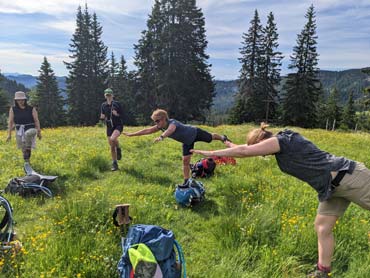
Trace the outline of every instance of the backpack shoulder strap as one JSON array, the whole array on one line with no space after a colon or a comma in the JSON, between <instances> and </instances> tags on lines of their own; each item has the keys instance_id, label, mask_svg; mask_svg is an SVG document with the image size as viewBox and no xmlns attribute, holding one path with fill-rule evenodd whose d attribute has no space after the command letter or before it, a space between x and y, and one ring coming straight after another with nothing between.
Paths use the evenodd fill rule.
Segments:
<instances>
[{"instance_id":1,"label":"backpack shoulder strap","mask_svg":"<svg viewBox=\"0 0 370 278\"><path fill-rule=\"evenodd\" d=\"M178 259L181 264L181 265L183 269L183 278L186 278L186 264L183 252L182 251L181 245L179 244L177 240L174 240L174 244L177 250L178 255Z\"/></svg>"}]
</instances>

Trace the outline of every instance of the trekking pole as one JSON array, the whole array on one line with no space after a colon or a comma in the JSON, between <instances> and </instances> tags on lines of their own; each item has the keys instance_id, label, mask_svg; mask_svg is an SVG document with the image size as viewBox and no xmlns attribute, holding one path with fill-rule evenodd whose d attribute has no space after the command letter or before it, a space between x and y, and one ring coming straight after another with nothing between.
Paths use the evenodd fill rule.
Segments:
<instances>
[{"instance_id":1,"label":"trekking pole","mask_svg":"<svg viewBox=\"0 0 370 278\"><path fill-rule=\"evenodd\" d=\"M113 221L114 225L120 228L122 246L123 246L128 227L130 223L132 218L129 215L129 208L130 204L118 204L120 205L116 205L115 210L113 214Z\"/></svg>"}]
</instances>

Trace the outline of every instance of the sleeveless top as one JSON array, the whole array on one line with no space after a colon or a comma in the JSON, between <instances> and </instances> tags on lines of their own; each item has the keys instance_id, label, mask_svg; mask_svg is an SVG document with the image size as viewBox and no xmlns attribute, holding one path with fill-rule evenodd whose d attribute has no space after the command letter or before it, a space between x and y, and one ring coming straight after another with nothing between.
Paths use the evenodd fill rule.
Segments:
<instances>
[{"instance_id":1,"label":"sleeveless top","mask_svg":"<svg viewBox=\"0 0 370 278\"><path fill-rule=\"evenodd\" d=\"M331 185L332 178L331 173L333 171L346 171L351 174L353 171L356 165L355 161L342 157L337 157L327 152L321 150L308 140L298 133L288 130L280 131L276 136L280 146L280 152L275 154L278 166L284 172L306 182L318 192L319 201L324 201L330 198L334 189Z\"/></svg>"},{"instance_id":2,"label":"sleeveless top","mask_svg":"<svg viewBox=\"0 0 370 278\"><path fill-rule=\"evenodd\" d=\"M24 129L25 131L31 128L35 128L35 124L34 119L32 114L33 108L32 106L26 105L27 106L23 109L22 109L15 105L15 106L12 107L14 115L14 120L16 127L17 131L21 125L24 125Z\"/></svg>"}]
</instances>

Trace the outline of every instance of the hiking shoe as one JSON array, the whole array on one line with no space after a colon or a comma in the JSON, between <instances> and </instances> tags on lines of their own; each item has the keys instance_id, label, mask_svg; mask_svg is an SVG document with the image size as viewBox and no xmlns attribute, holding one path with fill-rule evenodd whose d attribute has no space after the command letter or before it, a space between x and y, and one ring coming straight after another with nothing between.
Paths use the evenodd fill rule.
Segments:
<instances>
[{"instance_id":1,"label":"hiking shoe","mask_svg":"<svg viewBox=\"0 0 370 278\"><path fill-rule=\"evenodd\" d=\"M117 160L121 160L122 156L122 152L120 147L117 147L116 151L117 149Z\"/></svg>"},{"instance_id":2,"label":"hiking shoe","mask_svg":"<svg viewBox=\"0 0 370 278\"><path fill-rule=\"evenodd\" d=\"M225 143L226 141L231 142L232 142L226 135L222 135L222 142Z\"/></svg>"},{"instance_id":3,"label":"hiking shoe","mask_svg":"<svg viewBox=\"0 0 370 278\"><path fill-rule=\"evenodd\" d=\"M316 269L317 270L315 270L307 275L307 278L328 278L330 277L330 273L326 272Z\"/></svg>"},{"instance_id":4,"label":"hiking shoe","mask_svg":"<svg viewBox=\"0 0 370 278\"><path fill-rule=\"evenodd\" d=\"M25 162L24 165L24 170L26 174L27 175L31 175L33 170L29 162Z\"/></svg>"},{"instance_id":5,"label":"hiking shoe","mask_svg":"<svg viewBox=\"0 0 370 278\"><path fill-rule=\"evenodd\" d=\"M112 165L111 171L115 171L119 169L118 167L118 163L117 162L113 162Z\"/></svg>"}]
</instances>

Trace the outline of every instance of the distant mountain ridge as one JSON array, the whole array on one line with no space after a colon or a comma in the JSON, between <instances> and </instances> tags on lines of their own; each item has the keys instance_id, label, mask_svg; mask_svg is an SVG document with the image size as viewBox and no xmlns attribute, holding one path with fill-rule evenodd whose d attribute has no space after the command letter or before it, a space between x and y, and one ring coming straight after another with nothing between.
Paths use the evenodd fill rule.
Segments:
<instances>
[{"instance_id":1,"label":"distant mountain ridge","mask_svg":"<svg viewBox=\"0 0 370 278\"><path fill-rule=\"evenodd\" d=\"M362 73L361 69L348 69L350 70L336 71L321 70L319 73L319 79L321 80L326 96L335 85L340 93L340 100L342 104L346 102L350 92L353 91L355 100L362 95L363 88L370 86L370 77L366 74ZM234 97L238 90L237 80L226 81L220 80L215 80L215 90L216 96L213 101L213 110L222 114L227 112L234 104ZM4 73L3 75L8 79L13 80L20 84L21 84L30 89L37 85L37 77L31 75L16 73ZM57 77L58 85L64 97L66 96L65 92L66 88L66 77ZM285 77L283 77L283 83Z\"/></svg>"},{"instance_id":2,"label":"distant mountain ridge","mask_svg":"<svg viewBox=\"0 0 370 278\"><path fill-rule=\"evenodd\" d=\"M31 89L37 85L37 77L32 75L17 73L3 73L4 76L8 79L16 81L18 83L23 84L26 88ZM66 77L64 76L60 77L56 76L58 84L58 86L61 91L65 91L66 87Z\"/></svg>"}]
</instances>

